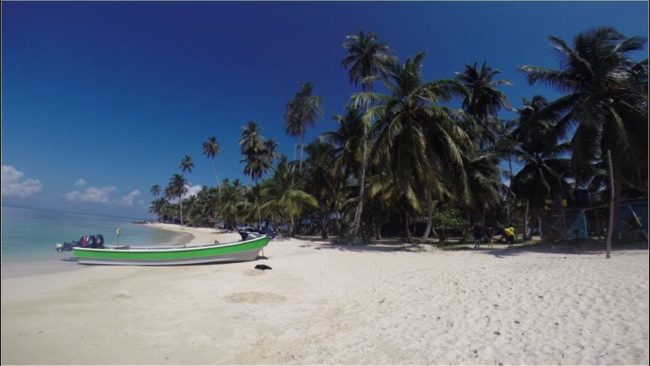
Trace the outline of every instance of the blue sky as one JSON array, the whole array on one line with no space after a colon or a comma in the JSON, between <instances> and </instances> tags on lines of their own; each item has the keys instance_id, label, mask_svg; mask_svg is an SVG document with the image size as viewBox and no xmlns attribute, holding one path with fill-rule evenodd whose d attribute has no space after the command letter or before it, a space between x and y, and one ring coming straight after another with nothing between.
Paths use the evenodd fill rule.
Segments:
<instances>
[{"instance_id":1,"label":"blue sky","mask_svg":"<svg viewBox=\"0 0 650 366\"><path fill-rule=\"evenodd\" d=\"M219 177L244 178L237 141L243 124L252 119L261 125L265 136L278 140L282 152L292 157L293 140L284 134L283 121L284 108L302 81L313 81L316 92L324 97L325 115L306 135L307 141L336 126L330 117L340 112L354 89L340 63L345 54L341 45L347 35L363 30L375 33L403 59L419 51L427 51L423 73L426 79L450 78L466 64L485 61L502 71L502 76L515 84L504 89L515 106L521 105L521 98L541 94L551 99L559 95L553 90L528 85L516 68L524 64L557 67L556 59L548 43L547 35L556 35L568 40L581 31L597 25L611 25L627 35L647 35L647 2L493 2L328 3L144 2L2 2L2 131L3 203L130 216L146 216L150 187L157 183L165 186L185 153L193 157L196 167L188 178L193 185L215 184L209 161L201 153L201 144L213 134L222 146L216 162Z\"/></svg>"}]
</instances>

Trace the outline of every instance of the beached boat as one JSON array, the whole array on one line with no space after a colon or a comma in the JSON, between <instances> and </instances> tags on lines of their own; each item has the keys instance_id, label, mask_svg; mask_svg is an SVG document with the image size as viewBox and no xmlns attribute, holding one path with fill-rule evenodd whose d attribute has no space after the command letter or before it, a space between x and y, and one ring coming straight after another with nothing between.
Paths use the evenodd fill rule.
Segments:
<instances>
[{"instance_id":1,"label":"beached boat","mask_svg":"<svg viewBox=\"0 0 650 366\"><path fill-rule=\"evenodd\" d=\"M107 246L100 248L82 247L76 246L72 248L73 254L79 264L128 265L176 265L210 263L221 263L251 261L257 259L259 252L269 243L269 238L264 235L242 235L246 239L236 242L201 245L167 246Z\"/></svg>"}]
</instances>

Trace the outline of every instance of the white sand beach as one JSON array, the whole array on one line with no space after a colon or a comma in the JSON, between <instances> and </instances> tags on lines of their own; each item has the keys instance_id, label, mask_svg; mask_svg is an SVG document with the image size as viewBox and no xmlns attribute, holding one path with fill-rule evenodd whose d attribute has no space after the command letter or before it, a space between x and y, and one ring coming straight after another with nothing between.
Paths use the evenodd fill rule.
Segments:
<instances>
[{"instance_id":1,"label":"white sand beach","mask_svg":"<svg viewBox=\"0 0 650 366\"><path fill-rule=\"evenodd\" d=\"M274 241L264 250L267 259L245 263L168 267L88 266L75 271L2 279L2 364L280 364L416 364L430 363L477 364L647 364L649 335L648 250L615 251L609 260L601 253L547 253L528 249L464 251L429 250L418 252L387 246L340 247L317 241L291 239ZM181 229L194 235L194 242L224 241L238 234L217 234L213 229ZM273 269L259 272L253 266L264 262Z\"/></svg>"}]
</instances>

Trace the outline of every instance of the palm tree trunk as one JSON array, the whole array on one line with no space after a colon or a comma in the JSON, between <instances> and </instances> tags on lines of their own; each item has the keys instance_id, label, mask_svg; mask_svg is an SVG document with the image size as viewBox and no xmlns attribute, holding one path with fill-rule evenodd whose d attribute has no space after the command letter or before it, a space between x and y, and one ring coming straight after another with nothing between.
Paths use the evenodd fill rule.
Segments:
<instances>
[{"instance_id":1,"label":"palm tree trunk","mask_svg":"<svg viewBox=\"0 0 650 366\"><path fill-rule=\"evenodd\" d=\"M180 209L179 208L180 216L180 225L183 225L182 208L182 197L180 201L179 199L179 207Z\"/></svg>"},{"instance_id":2,"label":"palm tree trunk","mask_svg":"<svg viewBox=\"0 0 650 366\"><path fill-rule=\"evenodd\" d=\"M409 224L408 215L405 211L404 216L404 226L406 239L408 243L411 243L412 242L412 238L410 229Z\"/></svg>"},{"instance_id":3,"label":"palm tree trunk","mask_svg":"<svg viewBox=\"0 0 650 366\"><path fill-rule=\"evenodd\" d=\"M295 237L295 229L294 220L293 216L290 216L290 235L291 237Z\"/></svg>"},{"instance_id":4,"label":"palm tree trunk","mask_svg":"<svg viewBox=\"0 0 650 366\"><path fill-rule=\"evenodd\" d=\"M376 222L375 225L375 240L382 240L381 231L381 224L380 222Z\"/></svg>"},{"instance_id":5,"label":"palm tree trunk","mask_svg":"<svg viewBox=\"0 0 650 366\"><path fill-rule=\"evenodd\" d=\"M302 174L302 168L304 149L304 133L302 136L301 134L300 152L300 157L299 170Z\"/></svg>"},{"instance_id":6,"label":"palm tree trunk","mask_svg":"<svg viewBox=\"0 0 650 366\"><path fill-rule=\"evenodd\" d=\"M564 241L566 238L566 221L563 202L562 201L562 200L560 193L556 194L556 204L558 208L559 215L560 237L561 241Z\"/></svg>"},{"instance_id":7,"label":"palm tree trunk","mask_svg":"<svg viewBox=\"0 0 650 366\"><path fill-rule=\"evenodd\" d=\"M431 195L427 195L427 225L424 229L424 234L422 234L422 239L428 239L430 234L431 234L431 228L433 225L433 198Z\"/></svg>"},{"instance_id":8,"label":"palm tree trunk","mask_svg":"<svg viewBox=\"0 0 650 366\"><path fill-rule=\"evenodd\" d=\"M357 207L356 207L353 225L352 229L352 233L354 236L358 236L362 214L363 208L363 203L365 187L365 179L367 164L367 144L366 140L367 130L365 123L364 122L363 133L363 140L361 170L359 180L359 190Z\"/></svg>"},{"instance_id":9,"label":"palm tree trunk","mask_svg":"<svg viewBox=\"0 0 650 366\"><path fill-rule=\"evenodd\" d=\"M328 239L328 231L327 233L328 222L326 218L326 214L322 213L321 214L321 238L324 239Z\"/></svg>"},{"instance_id":10,"label":"palm tree trunk","mask_svg":"<svg viewBox=\"0 0 650 366\"><path fill-rule=\"evenodd\" d=\"M529 201L527 200L525 204L524 226L524 230L523 237L524 241L528 239L528 223L529 205Z\"/></svg>"},{"instance_id":11,"label":"palm tree trunk","mask_svg":"<svg viewBox=\"0 0 650 366\"><path fill-rule=\"evenodd\" d=\"M613 168L613 163L610 150L609 149L607 154L608 158L608 167L610 179L610 207L609 222L607 234L606 251L606 258L610 258L611 245L612 241L616 238L618 231L622 189L620 182L620 179L616 179L616 174Z\"/></svg>"},{"instance_id":12,"label":"palm tree trunk","mask_svg":"<svg viewBox=\"0 0 650 366\"><path fill-rule=\"evenodd\" d=\"M513 175L512 168L511 159L512 157L509 153L508 157L509 173L509 180L507 196L507 222L510 222L510 210L511 194L510 194L512 183L512 179Z\"/></svg>"},{"instance_id":13,"label":"palm tree trunk","mask_svg":"<svg viewBox=\"0 0 650 366\"><path fill-rule=\"evenodd\" d=\"M214 176L217 184L218 192L221 193L220 184L218 176L216 172L215 163L214 164L214 159L212 159L211 163Z\"/></svg>"}]
</instances>

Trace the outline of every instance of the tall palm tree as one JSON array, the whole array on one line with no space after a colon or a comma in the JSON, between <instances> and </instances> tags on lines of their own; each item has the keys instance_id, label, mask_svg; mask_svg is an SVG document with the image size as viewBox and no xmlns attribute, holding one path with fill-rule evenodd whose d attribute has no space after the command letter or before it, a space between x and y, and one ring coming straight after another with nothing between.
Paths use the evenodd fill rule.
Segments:
<instances>
[{"instance_id":1,"label":"tall palm tree","mask_svg":"<svg viewBox=\"0 0 650 366\"><path fill-rule=\"evenodd\" d=\"M188 191L186 179L182 175L178 174L174 174L171 178L165 190L165 195L171 199L178 199L180 210L179 209L180 215L180 224L183 225L182 207L183 197Z\"/></svg>"},{"instance_id":2,"label":"tall palm tree","mask_svg":"<svg viewBox=\"0 0 650 366\"><path fill-rule=\"evenodd\" d=\"M190 173L194 167L194 164L191 156L187 155L185 155L182 159L180 163L179 167L183 173L187 172Z\"/></svg>"},{"instance_id":3,"label":"tall palm tree","mask_svg":"<svg viewBox=\"0 0 650 366\"><path fill-rule=\"evenodd\" d=\"M335 169L342 169L345 173L345 177L352 173L357 181L361 182L361 176L363 153L364 131L363 110L349 105L346 108L348 112L344 115L335 115L334 119L338 124L338 130L327 132L322 135L322 140L334 146L333 153L336 157L335 164Z\"/></svg>"},{"instance_id":4,"label":"tall palm tree","mask_svg":"<svg viewBox=\"0 0 650 366\"><path fill-rule=\"evenodd\" d=\"M278 156L277 150L278 146L277 141L273 139L268 139L264 141L263 146L265 165L266 171L272 167L275 160Z\"/></svg>"},{"instance_id":5,"label":"tall palm tree","mask_svg":"<svg viewBox=\"0 0 650 366\"><path fill-rule=\"evenodd\" d=\"M313 95L313 85L310 81L301 85L300 89L288 103L286 109L284 119L285 123L285 127L287 134L295 138L300 137L301 142L300 145L300 170L302 170L302 164L304 148L304 137L307 127L313 126L321 115L323 114L322 97L317 95Z\"/></svg>"},{"instance_id":6,"label":"tall palm tree","mask_svg":"<svg viewBox=\"0 0 650 366\"><path fill-rule=\"evenodd\" d=\"M220 146L215 136L210 136L207 141L203 143L202 148L203 146L203 153L207 158L211 159L213 173L218 184L219 180L216 171L215 164L215 160L216 156L220 153Z\"/></svg>"},{"instance_id":7,"label":"tall palm tree","mask_svg":"<svg viewBox=\"0 0 650 366\"><path fill-rule=\"evenodd\" d=\"M564 179L570 175L570 161L565 156L570 150L571 145L565 142L560 142L561 138L556 128L556 124L561 115L548 109L549 102L543 96L535 96L530 100L524 99L523 107L519 109L517 126L511 133L511 140L516 141L512 151L519 161L524 162L524 167L517 175L512 177L511 186L513 192L520 201L524 202L526 209L539 217L543 212L546 206L546 201L550 199L554 201L560 214L560 238L564 238L566 227L562 203L562 195L567 189L568 182ZM525 226L524 235L526 235L528 212L526 212L524 219Z\"/></svg>"},{"instance_id":8,"label":"tall palm tree","mask_svg":"<svg viewBox=\"0 0 650 366\"><path fill-rule=\"evenodd\" d=\"M496 121L497 114L502 107L508 109L512 108L506 95L497 88L500 86L513 84L507 80L495 80L495 78L501 71L493 68L484 62L479 70L476 62L472 65L465 65L465 70L461 73L456 73L456 79L466 87L467 91L462 103L463 108L467 114L473 118L473 126L472 130L474 137L484 144L493 143L495 139L494 132Z\"/></svg>"},{"instance_id":9,"label":"tall palm tree","mask_svg":"<svg viewBox=\"0 0 650 366\"><path fill-rule=\"evenodd\" d=\"M160 185L156 184L152 186L150 192L155 196L153 197L157 197L159 196L161 192L161 188Z\"/></svg>"},{"instance_id":10,"label":"tall palm tree","mask_svg":"<svg viewBox=\"0 0 650 366\"><path fill-rule=\"evenodd\" d=\"M432 209L433 195L445 195L447 190L444 185L445 175L454 176L465 190L459 190L466 197L466 181L463 159L464 149L473 146L471 140L455 122L456 115L463 113L440 106L439 102L450 100L454 94L464 89L456 81L446 80L423 83L421 77L421 69L424 53L419 53L402 64L396 62L390 65L389 80L384 84L391 94L387 95L375 93L360 93L354 96L353 100L357 105L378 102L376 106L367 109L364 118L377 120L374 129L377 136L372 153L376 162L384 164L390 175L389 180L402 199L402 207L410 207L416 212L421 212L418 200L426 200L429 211ZM409 211L403 211L405 228L409 225ZM406 229L407 237L411 235Z\"/></svg>"},{"instance_id":11,"label":"tall palm tree","mask_svg":"<svg viewBox=\"0 0 650 366\"><path fill-rule=\"evenodd\" d=\"M391 55L391 49L385 44L379 43L376 35L359 32L359 35L348 35L346 41L343 45L347 52L347 56L343 59L342 64L348 71L350 82L356 85L361 83L362 91L371 92L373 83L376 79L388 77L389 69L389 64L395 62L395 57ZM369 128L369 123L364 123L361 144L362 148L360 173L358 178L359 182L359 189L355 214L352 229L352 235L357 236L358 235L363 209L364 194L368 155L367 137Z\"/></svg>"},{"instance_id":12,"label":"tall palm tree","mask_svg":"<svg viewBox=\"0 0 650 366\"><path fill-rule=\"evenodd\" d=\"M573 151L571 160L579 180L589 173L593 162L606 159L607 152L611 151L613 170L615 227L609 229L616 235L622 188L628 180L648 180L648 147L647 143L648 119L647 100L647 89L638 86L638 63L631 58L631 52L643 50L646 40L641 37L627 37L611 27L596 27L575 35L571 46L559 37L549 36L550 41L559 58L559 69L553 69L527 65L519 68L526 74L530 84L541 83L551 86L567 94L548 105L547 110L563 114L556 126L557 131L564 133L577 124L571 140Z\"/></svg>"},{"instance_id":13,"label":"tall palm tree","mask_svg":"<svg viewBox=\"0 0 650 366\"><path fill-rule=\"evenodd\" d=\"M265 155L266 155L264 140L258 125L255 122L251 121L243 128L241 137L239 141L241 152L244 157L240 162L245 162L244 173L250 177L253 182L256 182L269 168L268 159Z\"/></svg>"}]
</instances>

